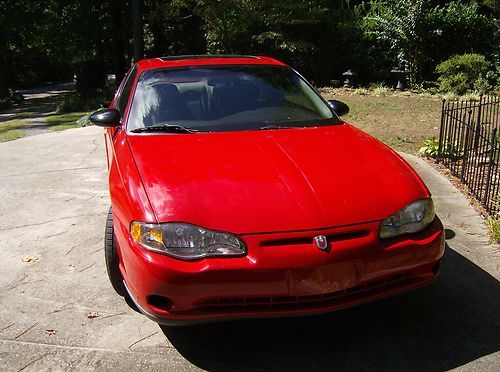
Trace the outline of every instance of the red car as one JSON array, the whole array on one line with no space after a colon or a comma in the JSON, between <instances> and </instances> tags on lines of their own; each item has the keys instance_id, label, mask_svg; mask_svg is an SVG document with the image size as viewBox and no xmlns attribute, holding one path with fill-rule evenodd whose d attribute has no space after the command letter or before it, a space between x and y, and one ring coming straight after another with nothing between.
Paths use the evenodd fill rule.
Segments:
<instances>
[{"instance_id":1,"label":"red car","mask_svg":"<svg viewBox=\"0 0 500 372\"><path fill-rule=\"evenodd\" d=\"M106 227L105 256L110 281L118 294L130 297L142 313L159 323L180 324L225 319L318 314L352 306L427 285L435 279L444 250L443 226L435 214L430 192L416 173L399 155L377 140L339 118L348 111L348 106L338 101L325 101L303 77L280 61L266 57L213 55L172 57L143 60L133 66L121 84L110 107L92 114L91 122L105 128L111 206Z\"/></svg>"}]
</instances>

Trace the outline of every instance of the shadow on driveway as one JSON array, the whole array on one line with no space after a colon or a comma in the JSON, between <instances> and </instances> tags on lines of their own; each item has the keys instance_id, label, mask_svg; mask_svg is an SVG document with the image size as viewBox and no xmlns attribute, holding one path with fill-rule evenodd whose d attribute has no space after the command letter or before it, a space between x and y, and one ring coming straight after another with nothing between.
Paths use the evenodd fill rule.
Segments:
<instances>
[{"instance_id":1,"label":"shadow on driveway","mask_svg":"<svg viewBox=\"0 0 500 372\"><path fill-rule=\"evenodd\" d=\"M329 370L448 370L500 350L500 284L495 278L448 247L442 266L440 278L432 285L419 290L358 307L322 316L266 320L254 320L213 324L189 327L162 327L163 332L177 350L189 361L199 367L211 370Z\"/></svg>"}]
</instances>

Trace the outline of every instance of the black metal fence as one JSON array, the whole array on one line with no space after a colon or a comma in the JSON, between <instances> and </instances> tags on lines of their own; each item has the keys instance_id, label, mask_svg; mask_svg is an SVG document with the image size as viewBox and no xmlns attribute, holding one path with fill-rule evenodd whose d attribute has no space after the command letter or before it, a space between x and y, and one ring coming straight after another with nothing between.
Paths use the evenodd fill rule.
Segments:
<instances>
[{"instance_id":1,"label":"black metal fence","mask_svg":"<svg viewBox=\"0 0 500 372\"><path fill-rule=\"evenodd\" d=\"M479 101L443 101L438 154L437 161L445 166L468 187L469 191L480 201L491 215L500 217L500 198L499 194L500 182L500 134L498 133L500 105L500 96L481 96Z\"/></svg>"}]
</instances>

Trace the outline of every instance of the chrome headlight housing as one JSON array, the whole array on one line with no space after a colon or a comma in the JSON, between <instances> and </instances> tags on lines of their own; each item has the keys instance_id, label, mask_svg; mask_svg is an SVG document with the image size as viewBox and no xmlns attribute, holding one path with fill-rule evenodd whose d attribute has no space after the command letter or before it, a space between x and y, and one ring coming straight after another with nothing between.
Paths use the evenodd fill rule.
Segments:
<instances>
[{"instance_id":1,"label":"chrome headlight housing","mask_svg":"<svg viewBox=\"0 0 500 372\"><path fill-rule=\"evenodd\" d=\"M419 199L415 201L404 207L404 208L387 218L381 223L379 233L380 238L389 238L409 233L415 233L421 231L433 221L435 217L435 210L432 198Z\"/></svg>"},{"instance_id":2,"label":"chrome headlight housing","mask_svg":"<svg viewBox=\"0 0 500 372\"><path fill-rule=\"evenodd\" d=\"M132 221L130 228L130 232L134 241L143 248L151 251L168 255L183 260L193 260L208 257L218 257L241 256L246 254L246 246L236 235L210 230L197 226L185 223L171 223L155 224Z\"/></svg>"}]
</instances>

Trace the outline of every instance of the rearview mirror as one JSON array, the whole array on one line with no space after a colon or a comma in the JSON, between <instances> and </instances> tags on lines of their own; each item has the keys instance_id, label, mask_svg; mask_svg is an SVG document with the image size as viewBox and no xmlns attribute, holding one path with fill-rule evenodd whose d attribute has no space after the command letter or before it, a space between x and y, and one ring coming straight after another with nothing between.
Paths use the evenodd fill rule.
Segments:
<instances>
[{"instance_id":1,"label":"rearview mirror","mask_svg":"<svg viewBox=\"0 0 500 372\"><path fill-rule=\"evenodd\" d=\"M338 116L342 116L347 114L348 112L349 114L349 109L348 105L340 101L336 100L328 100L328 102L331 107L335 112Z\"/></svg>"},{"instance_id":2,"label":"rearview mirror","mask_svg":"<svg viewBox=\"0 0 500 372\"><path fill-rule=\"evenodd\" d=\"M119 111L115 109L111 109L107 108L108 109L102 109L95 112L90 116L90 120L92 124L103 127L114 127L119 125L120 121L120 116L121 116Z\"/></svg>"}]
</instances>

